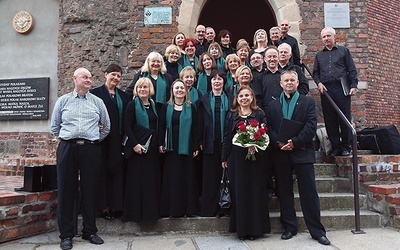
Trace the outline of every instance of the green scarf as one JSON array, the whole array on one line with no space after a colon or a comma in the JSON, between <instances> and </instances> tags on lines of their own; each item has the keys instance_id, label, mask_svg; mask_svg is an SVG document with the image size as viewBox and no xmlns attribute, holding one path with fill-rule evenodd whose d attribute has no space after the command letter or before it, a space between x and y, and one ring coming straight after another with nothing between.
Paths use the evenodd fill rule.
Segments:
<instances>
[{"instance_id":1,"label":"green scarf","mask_svg":"<svg viewBox=\"0 0 400 250\"><path fill-rule=\"evenodd\" d=\"M183 56L183 65L181 66L185 67L188 66L192 66L191 62L188 56L186 54L184 55ZM196 70L194 71L197 71L198 59L198 58L196 55L194 58L194 67L192 67Z\"/></svg>"},{"instance_id":2,"label":"green scarf","mask_svg":"<svg viewBox=\"0 0 400 250\"><path fill-rule=\"evenodd\" d=\"M225 58L224 58L221 56L220 58L216 59L217 69L221 70L225 70Z\"/></svg>"},{"instance_id":3,"label":"green scarf","mask_svg":"<svg viewBox=\"0 0 400 250\"><path fill-rule=\"evenodd\" d=\"M123 102L119 94L117 89L115 89L115 94L116 100L119 116L119 132L121 135L123 123ZM108 87L106 86L105 86L107 90L108 92Z\"/></svg>"},{"instance_id":4,"label":"green scarf","mask_svg":"<svg viewBox=\"0 0 400 250\"><path fill-rule=\"evenodd\" d=\"M229 70L226 76L227 77L227 81L224 87L225 92L226 91L228 90L230 86L233 86L235 82L233 78L232 74Z\"/></svg>"},{"instance_id":5,"label":"green scarf","mask_svg":"<svg viewBox=\"0 0 400 250\"><path fill-rule=\"evenodd\" d=\"M228 100L227 96L224 91L223 93L222 91L221 98L220 114L221 134L221 142L223 141L224 135L224 130L226 119L226 115L229 109ZM212 91L210 91L209 96L210 104L212 115L213 124L213 128L215 128L215 97ZM214 133L215 129L213 129L213 137L215 140L215 135Z\"/></svg>"},{"instance_id":6,"label":"green scarf","mask_svg":"<svg viewBox=\"0 0 400 250\"><path fill-rule=\"evenodd\" d=\"M135 109L136 123L141 126L149 129L150 128L148 115L144 106L141 99L138 97L134 97L135 105ZM149 98L150 105L152 109L156 116L157 116L157 114L155 106L154 101Z\"/></svg>"},{"instance_id":7,"label":"green scarf","mask_svg":"<svg viewBox=\"0 0 400 250\"><path fill-rule=\"evenodd\" d=\"M297 90L293 95L291 99L289 100L286 99L285 96L284 92L281 93L280 98L280 102L282 105L282 107L283 117L287 119L291 119L293 115L294 110L297 102L300 95L299 94Z\"/></svg>"},{"instance_id":8,"label":"green scarf","mask_svg":"<svg viewBox=\"0 0 400 250\"><path fill-rule=\"evenodd\" d=\"M199 98L202 94L203 93L199 93L201 92L193 87L191 87L189 91L189 98L192 103L195 103Z\"/></svg>"},{"instance_id":9,"label":"green scarf","mask_svg":"<svg viewBox=\"0 0 400 250\"><path fill-rule=\"evenodd\" d=\"M179 147L178 150L178 154L185 155L189 155L190 143L191 136L192 118L192 114L191 105L185 102L182 107L182 110L180 116L179 128L178 143ZM167 151L171 151L174 150L172 144L172 116L174 109L174 104L168 104L166 112L166 116L167 142Z\"/></svg>"},{"instance_id":10,"label":"green scarf","mask_svg":"<svg viewBox=\"0 0 400 250\"><path fill-rule=\"evenodd\" d=\"M163 74L161 73L159 73L157 79L156 86L154 86L155 88L156 93L155 94L155 99L156 103L164 103L168 100L166 100L166 95L167 83L165 78ZM143 72L143 76L147 78L151 79L151 77L149 73L147 72Z\"/></svg>"},{"instance_id":11,"label":"green scarf","mask_svg":"<svg viewBox=\"0 0 400 250\"><path fill-rule=\"evenodd\" d=\"M206 72L200 72L198 78L197 85L197 89L202 93L207 93L207 89L208 83L207 76Z\"/></svg>"}]
</instances>

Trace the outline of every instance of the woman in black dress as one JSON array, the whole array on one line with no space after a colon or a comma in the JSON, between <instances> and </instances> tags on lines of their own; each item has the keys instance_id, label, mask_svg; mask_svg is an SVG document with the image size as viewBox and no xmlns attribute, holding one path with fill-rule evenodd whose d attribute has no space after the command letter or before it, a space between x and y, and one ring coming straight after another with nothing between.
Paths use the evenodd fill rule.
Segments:
<instances>
[{"instance_id":1,"label":"woman in black dress","mask_svg":"<svg viewBox=\"0 0 400 250\"><path fill-rule=\"evenodd\" d=\"M219 210L218 199L219 198L218 191L222 173L221 162L221 151L225 125L226 115L229 110L229 101L227 96L223 89L226 78L226 74L221 70L212 70L210 77L211 91L200 98L198 111L199 113L199 124L201 139L201 148L203 151L203 157L202 174L203 178L201 206L201 215L210 217L222 214Z\"/></svg>"},{"instance_id":2,"label":"woman in black dress","mask_svg":"<svg viewBox=\"0 0 400 250\"><path fill-rule=\"evenodd\" d=\"M231 206L229 232L236 232L239 239L254 239L270 232L270 227L269 214L267 202L265 163L262 158L264 155L255 152L254 146L247 148L240 147L232 144L232 140L237 131L239 122L243 121L248 122L251 120L256 120L261 124L266 122L266 117L264 112L256 104L253 91L249 86L243 85L239 89L235 98L231 112L227 115L226 127L222 150L222 167L227 168L229 172L232 202ZM256 160L245 160L247 154L249 150L256 155Z\"/></svg>"},{"instance_id":3,"label":"woman in black dress","mask_svg":"<svg viewBox=\"0 0 400 250\"><path fill-rule=\"evenodd\" d=\"M157 144L157 134L158 118L155 103L150 97L154 94L154 89L151 81L147 78L141 78L136 82L133 93L135 98L128 104L125 114L125 128L128 139L126 143L124 152L125 156L128 160L125 183L126 181L124 209L122 219L124 221L145 222L158 220L159 216L159 202L160 186L161 180L160 175L159 156Z\"/></svg>"},{"instance_id":4,"label":"woman in black dress","mask_svg":"<svg viewBox=\"0 0 400 250\"><path fill-rule=\"evenodd\" d=\"M110 118L111 126L110 134L101 142L102 152L102 167L98 189L97 205L102 214L103 217L107 219L113 219L115 215L115 211L121 212L123 207L123 170L124 164L122 154L121 142L124 132L123 122L125 109L129 101L129 97L124 92L117 88L120 82L122 74L122 68L115 64L110 64L105 71L106 82L107 83L90 91L92 93L102 99L107 109Z\"/></svg>"},{"instance_id":5,"label":"woman in black dress","mask_svg":"<svg viewBox=\"0 0 400 250\"><path fill-rule=\"evenodd\" d=\"M180 80L175 80L171 86L171 97L168 103L163 106L160 113L159 132L158 140L160 153L165 153L165 158L163 168L160 211L161 216L166 217L172 217L193 216L198 214L198 194L196 180L196 172L194 166L194 159L192 158L197 157L199 144L197 122L197 112L195 106L190 102L186 85Z\"/></svg>"}]
</instances>

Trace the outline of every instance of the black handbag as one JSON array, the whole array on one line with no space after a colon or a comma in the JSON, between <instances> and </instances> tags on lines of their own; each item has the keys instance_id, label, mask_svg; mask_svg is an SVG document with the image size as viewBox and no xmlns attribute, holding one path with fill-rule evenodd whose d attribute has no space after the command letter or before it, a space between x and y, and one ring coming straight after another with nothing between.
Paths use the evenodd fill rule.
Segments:
<instances>
[{"instance_id":1,"label":"black handbag","mask_svg":"<svg viewBox=\"0 0 400 250\"><path fill-rule=\"evenodd\" d=\"M227 168L223 168L223 171L220 185L219 190L219 206L222 208L230 208L231 202L231 197L229 185L229 177Z\"/></svg>"}]
</instances>

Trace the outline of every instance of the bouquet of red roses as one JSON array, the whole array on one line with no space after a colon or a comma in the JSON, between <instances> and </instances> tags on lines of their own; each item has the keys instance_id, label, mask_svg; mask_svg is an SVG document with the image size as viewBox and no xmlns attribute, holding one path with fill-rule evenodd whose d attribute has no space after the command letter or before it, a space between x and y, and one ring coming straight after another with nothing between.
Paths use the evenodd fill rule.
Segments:
<instances>
[{"instance_id":1,"label":"bouquet of red roses","mask_svg":"<svg viewBox=\"0 0 400 250\"><path fill-rule=\"evenodd\" d=\"M247 121L240 121L237 126L238 128L236 133L232 140L233 145L239 146L244 148L248 148L254 145L256 153L259 149L264 150L268 147L269 143L269 137L267 134L268 129L265 124L259 124L259 122L255 120L251 120ZM247 154L245 158L247 160L256 160L255 155L249 149Z\"/></svg>"}]
</instances>

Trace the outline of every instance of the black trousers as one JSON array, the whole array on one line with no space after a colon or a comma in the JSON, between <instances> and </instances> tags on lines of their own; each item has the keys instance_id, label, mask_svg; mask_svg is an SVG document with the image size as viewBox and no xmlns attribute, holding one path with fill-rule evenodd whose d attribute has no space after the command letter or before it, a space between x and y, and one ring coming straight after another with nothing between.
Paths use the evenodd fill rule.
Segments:
<instances>
[{"instance_id":1,"label":"black trousers","mask_svg":"<svg viewBox=\"0 0 400 250\"><path fill-rule=\"evenodd\" d=\"M321 101L324 120L327 131L327 133L332 145L332 148L341 149L350 149L351 142L352 140L351 131L340 118L339 116L325 95L321 95ZM332 83L327 83L325 86L327 87L329 95L330 95L336 104L349 121L351 122L351 96L344 96L340 81Z\"/></svg>"},{"instance_id":2,"label":"black trousers","mask_svg":"<svg viewBox=\"0 0 400 250\"><path fill-rule=\"evenodd\" d=\"M101 148L99 144L85 144L81 145L71 142L65 141L61 141L57 149L57 167L58 189L58 225L61 239L74 237L74 202L77 195L79 184L81 189L83 226L82 233L86 235L94 234L97 232L96 221L96 186L98 181L98 177L101 167Z\"/></svg>"},{"instance_id":3,"label":"black trousers","mask_svg":"<svg viewBox=\"0 0 400 250\"><path fill-rule=\"evenodd\" d=\"M297 221L295 209L292 172L295 170L297 177L298 187L300 198L301 207L306 225L312 237L315 239L327 235L325 229L321 222L320 215L320 206L319 197L316 188L314 166L312 163L302 164L296 164L290 161L285 163L274 164L275 175L278 195L280 203L281 215L281 222L285 230L293 233L297 233Z\"/></svg>"}]
</instances>

